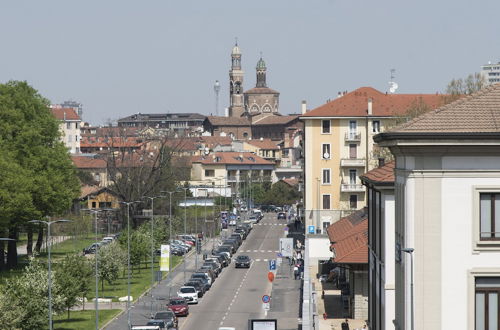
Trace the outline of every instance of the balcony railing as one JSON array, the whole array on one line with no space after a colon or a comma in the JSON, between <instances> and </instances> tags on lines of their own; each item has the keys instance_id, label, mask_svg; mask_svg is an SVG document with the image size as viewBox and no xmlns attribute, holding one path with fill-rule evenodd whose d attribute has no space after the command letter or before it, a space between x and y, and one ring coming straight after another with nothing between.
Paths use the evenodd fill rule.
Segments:
<instances>
[{"instance_id":1,"label":"balcony railing","mask_svg":"<svg viewBox=\"0 0 500 330\"><path fill-rule=\"evenodd\" d=\"M361 139L361 133L355 132L346 132L345 135L345 141L348 142L359 142Z\"/></svg>"},{"instance_id":2,"label":"balcony railing","mask_svg":"<svg viewBox=\"0 0 500 330\"><path fill-rule=\"evenodd\" d=\"M359 158L344 158L342 159L341 160L341 167L365 167L366 161L365 159Z\"/></svg>"},{"instance_id":3,"label":"balcony railing","mask_svg":"<svg viewBox=\"0 0 500 330\"><path fill-rule=\"evenodd\" d=\"M341 184L341 192L364 192L365 190L365 189L364 185L360 184Z\"/></svg>"}]
</instances>

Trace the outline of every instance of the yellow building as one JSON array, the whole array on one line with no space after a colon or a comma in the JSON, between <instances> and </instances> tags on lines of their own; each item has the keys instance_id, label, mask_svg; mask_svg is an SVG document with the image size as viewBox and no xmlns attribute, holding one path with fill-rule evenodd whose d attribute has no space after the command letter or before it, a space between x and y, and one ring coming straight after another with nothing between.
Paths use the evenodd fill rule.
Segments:
<instances>
[{"instance_id":1,"label":"yellow building","mask_svg":"<svg viewBox=\"0 0 500 330\"><path fill-rule=\"evenodd\" d=\"M372 137L392 124L396 116L404 114L409 107L423 103L433 109L443 104L443 96L435 94L391 94L383 93L369 87L362 87L325 104L304 114L300 118L305 124L304 150L305 166L304 170L305 194L305 217L307 226L314 226L314 232L326 232L326 227L353 211L366 206L366 197L365 188L359 179L360 175L372 169L378 165L378 157Z\"/></svg>"}]
</instances>

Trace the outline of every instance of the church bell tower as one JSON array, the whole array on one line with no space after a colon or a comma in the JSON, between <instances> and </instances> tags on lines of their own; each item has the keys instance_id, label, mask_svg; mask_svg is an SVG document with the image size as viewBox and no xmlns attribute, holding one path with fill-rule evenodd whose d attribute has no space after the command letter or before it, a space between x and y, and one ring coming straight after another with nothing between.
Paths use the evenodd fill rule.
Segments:
<instances>
[{"instance_id":1,"label":"church bell tower","mask_svg":"<svg viewBox=\"0 0 500 330\"><path fill-rule=\"evenodd\" d=\"M243 83L243 79L244 73L241 67L241 51L236 41L236 43L232 50L231 57L231 68L229 72L230 96L229 117L238 117L242 116L245 110L244 106Z\"/></svg>"}]
</instances>

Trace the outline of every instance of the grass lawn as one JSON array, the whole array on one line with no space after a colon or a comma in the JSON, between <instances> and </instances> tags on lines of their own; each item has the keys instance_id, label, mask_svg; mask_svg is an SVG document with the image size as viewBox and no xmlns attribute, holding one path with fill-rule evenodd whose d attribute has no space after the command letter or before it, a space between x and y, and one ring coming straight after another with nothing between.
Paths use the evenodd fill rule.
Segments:
<instances>
[{"instance_id":1,"label":"grass lawn","mask_svg":"<svg viewBox=\"0 0 500 330\"><path fill-rule=\"evenodd\" d=\"M151 269L149 263L147 266L143 263L139 273L139 269L135 269L131 274L131 295L134 301L144 292L149 289L151 282ZM111 286L106 281L104 284L104 291L102 291L101 283L99 283L99 297L103 298L111 298L115 301L118 301L118 298L127 296L127 273L125 270L124 276L120 276ZM182 261L182 257L177 256L173 256L172 263L172 267L174 267ZM95 297L95 281L93 281L91 291L88 296L89 301ZM155 260L155 264L154 270L155 272L159 270L158 260ZM167 276L167 272L163 272L163 277Z\"/></svg>"},{"instance_id":2,"label":"grass lawn","mask_svg":"<svg viewBox=\"0 0 500 330\"><path fill-rule=\"evenodd\" d=\"M63 313L54 317L54 329L61 330L86 330L95 329L95 311L91 310L86 311L71 311L69 319L67 319L67 313ZM115 309L111 310L99 310L99 326L102 326L120 312L120 310Z\"/></svg>"}]
</instances>

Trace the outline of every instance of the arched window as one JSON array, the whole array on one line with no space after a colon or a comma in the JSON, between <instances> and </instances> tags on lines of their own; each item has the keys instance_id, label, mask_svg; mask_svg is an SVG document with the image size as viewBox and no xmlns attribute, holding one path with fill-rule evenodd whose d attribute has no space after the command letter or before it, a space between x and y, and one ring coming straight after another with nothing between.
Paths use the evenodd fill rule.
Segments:
<instances>
[{"instance_id":1,"label":"arched window","mask_svg":"<svg viewBox=\"0 0 500 330\"><path fill-rule=\"evenodd\" d=\"M246 140L248 138L248 134L249 133L245 132L244 131L243 136Z\"/></svg>"},{"instance_id":2,"label":"arched window","mask_svg":"<svg viewBox=\"0 0 500 330\"><path fill-rule=\"evenodd\" d=\"M256 104L252 105L252 106L250 110L252 112L258 112L259 110L259 108L257 104Z\"/></svg>"}]
</instances>

